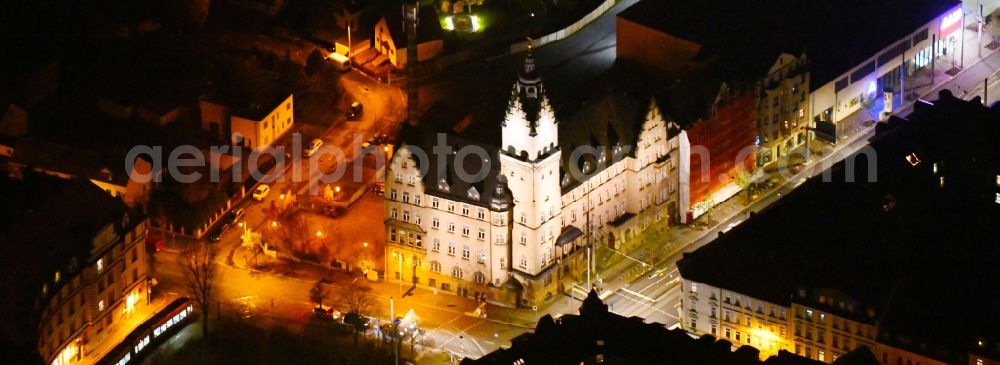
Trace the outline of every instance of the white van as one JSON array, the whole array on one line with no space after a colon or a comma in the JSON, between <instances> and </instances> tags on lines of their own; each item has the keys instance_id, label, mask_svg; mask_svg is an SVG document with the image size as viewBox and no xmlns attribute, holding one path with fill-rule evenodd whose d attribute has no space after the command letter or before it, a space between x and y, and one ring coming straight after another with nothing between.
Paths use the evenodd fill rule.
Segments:
<instances>
[{"instance_id":1,"label":"white van","mask_svg":"<svg viewBox=\"0 0 1000 365\"><path fill-rule=\"evenodd\" d=\"M338 53L332 52L328 55L327 60L335 63L340 71L343 72L350 71L351 67L350 59L346 56L340 54Z\"/></svg>"}]
</instances>

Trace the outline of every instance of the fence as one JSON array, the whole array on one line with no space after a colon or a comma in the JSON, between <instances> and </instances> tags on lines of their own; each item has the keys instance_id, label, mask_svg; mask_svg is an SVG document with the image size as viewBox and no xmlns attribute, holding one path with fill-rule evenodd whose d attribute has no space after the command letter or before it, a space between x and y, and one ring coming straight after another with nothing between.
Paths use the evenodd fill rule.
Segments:
<instances>
[{"instance_id":1,"label":"fence","mask_svg":"<svg viewBox=\"0 0 1000 365\"><path fill-rule=\"evenodd\" d=\"M571 25L565 28L534 40L530 41L532 47L538 47L556 41L561 40L573 34L602 15L615 4L615 0L606 0L590 13ZM529 45L529 41L524 41L510 45L510 53L519 53L527 50Z\"/></svg>"}]
</instances>

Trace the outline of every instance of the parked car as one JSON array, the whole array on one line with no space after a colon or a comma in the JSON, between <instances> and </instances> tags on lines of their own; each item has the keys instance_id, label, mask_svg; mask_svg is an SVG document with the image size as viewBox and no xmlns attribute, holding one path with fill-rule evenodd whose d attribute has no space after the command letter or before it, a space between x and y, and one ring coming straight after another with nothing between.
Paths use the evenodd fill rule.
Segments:
<instances>
[{"instance_id":1,"label":"parked car","mask_svg":"<svg viewBox=\"0 0 1000 365\"><path fill-rule=\"evenodd\" d=\"M357 119L362 115L363 111L363 104L357 101L355 101L350 104L347 116L350 119Z\"/></svg>"},{"instance_id":2,"label":"parked car","mask_svg":"<svg viewBox=\"0 0 1000 365\"><path fill-rule=\"evenodd\" d=\"M214 232L208 236L209 240L213 242L217 242L221 241L222 236L233 226L229 223L221 223L218 227Z\"/></svg>"},{"instance_id":3,"label":"parked car","mask_svg":"<svg viewBox=\"0 0 1000 365\"><path fill-rule=\"evenodd\" d=\"M326 59L331 62L335 64L337 69L341 72L346 72L351 70L351 60L346 56L334 52L330 52Z\"/></svg>"},{"instance_id":4,"label":"parked car","mask_svg":"<svg viewBox=\"0 0 1000 365\"><path fill-rule=\"evenodd\" d=\"M262 201L268 194L270 189L268 184L260 184L254 191L252 197L255 201Z\"/></svg>"},{"instance_id":5,"label":"parked car","mask_svg":"<svg viewBox=\"0 0 1000 365\"><path fill-rule=\"evenodd\" d=\"M147 251L150 252L158 252L162 250L165 246L163 239L159 238L152 235L147 235L146 239Z\"/></svg>"},{"instance_id":6,"label":"parked car","mask_svg":"<svg viewBox=\"0 0 1000 365\"><path fill-rule=\"evenodd\" d=\"M231 225L232 224L236 224L239 220L243 218L245 214L245 210L242 208L238 208L233 210L232 210L229 215L227 215L225 222Z\"/></svg>"},{"instance_id":7,"label":"parked car","mask_svg":"<svg viewBox=\"0 0 1000 365\"><path fill-rule=\"evenodd\" d=\"M315 154L323 144L323 141L320 139L313 139L309 144L305 150L304 153L306 157L309 157Z\"/></svg>"},{"instance_id":8,"label":"parked car","mask_svg":"<svg viewBox=\"0 0 1000 365\"><path fill-rule=\"evenodd\" d=\"M341 312L338 311L330 307L324 306L319 306L319 305L314 308L313 313L316 316L320 318L338 321L341 317Z\"/></svg>"}]
</instances>

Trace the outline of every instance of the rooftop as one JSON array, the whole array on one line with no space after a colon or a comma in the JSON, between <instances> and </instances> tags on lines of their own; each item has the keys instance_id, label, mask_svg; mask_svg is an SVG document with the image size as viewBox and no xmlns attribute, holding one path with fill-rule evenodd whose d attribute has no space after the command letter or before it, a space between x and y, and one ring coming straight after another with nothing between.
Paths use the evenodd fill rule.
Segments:
<instances>
[{"instance_id":1,"label":"rooftop","mask_svg":"<svg viewBox=\"0 0 1000 365\"><path fill-rule=\"evenodd\" d=\"M950 362L967 351L977 338L985 339L986 351L1000 354L1000 300L994 294L1000 287L1000 278L993 263L1000 259L1000 251L993 243L1000 234L1000 204L995 203L996 177L1000 172L1000 152L994 146L1000 138L1000 108L984 109L976 100L965 103L944 92L934 106L920 104L906 120L894 117L888 124L878 126L878 134L871 141L871 158L861 154L848 157L853 166L842 161L711 243L685 256L677 265L683 277L788 306L798 288L838 290L878 311L880 333L889 335L881 341L904 344L919 353ZM928 295L930 288L942 288L944 295ZM878 182L868 182L871 175Z\"/></svg>"},{"instance_id":2,"label":"rooftop","mask_svg":"<svg viewBox=\"0 0 1000 365\"><path fill-rule=\"evenodd\" d=\"M53 274L60 269L65 278L72 278L75 272L88 265L95 235L111 223L117 231L123 229L122 224L134 225L141 221L135 219L123 222L129 211L122 201L109 195L86 179L63 180L28 170L19 177L0 176L0 189L6 199L0 200L0 213L4 218L0 230L0 243L6 255L17 260L7 260L0 267L0 276L6 279L0 282L0 290L7 296L0 308L0 329L7 338L36 341L34 324L29 322L35 315L35 301L41 294L43 283L52 283ZM52 295L57 292L58 287L52 284L48 293ZM70 281L63 280L60 285Z\"/></svg>"},{"instance_id":3,"label":"rooftop","mask_svg":"<svg viewBox=\"0 0 1000 365\"><path fill-rule=\"evenodd\" d=\"M773 62L780 52L805 53L813 62L811 77L812 89L823 85L895 42L905 37L933 19L960 4L959 0L818 0L812 1L790 0L758 1L732 0L708 1L660 0L644 0L621 12L620 17L704 46L703 53L718 53L729 59L739 59L744 71L756 72L761 62ZM757 54L764 59L754 59Z\"/></svg>"},{"instance_id":4,"label":"rooftop","mask_svg":"<svg viewBox=\"0 0 1000 365\"><path fill-rule=\"evenodd\" d=\"M695 339L680 329L669 330L659 323L644 323L641 318L634 317L628 318L609 312L607 306L597 298L596 292L591 292L580 308L579 315L568 314L556 319L546 315L539 320L533 333L525 333L512 339L511 347L495 351L475 360L467 359L462 361L462 365L520 364L529 365L542 364L547 365L604 363L609 364L654 364L699 365L703 364L726 365L818 365L823 363L804 358L784 351L763 361L759 361L759 351L749 346L741 346L735 351L731 350L733 343L707 336ZM878 363L866 348L855 352L834 363L838 365L874 365Z\"/></svg>"},{"instance_id":5,"label":"rooftop","mask_svg":"<svg viewBox=\"0 0 1000 365\"><path fill-rule=\"evenodd\" d=\"M252 91L243 89L221 88L201 98L204 101L228 107L231 111L232 115L237 116L251 120L259 121L276 108L284 101L292 95L288 92L282 91L272 88L262 88Z\"/></svg>"}]
</instances>

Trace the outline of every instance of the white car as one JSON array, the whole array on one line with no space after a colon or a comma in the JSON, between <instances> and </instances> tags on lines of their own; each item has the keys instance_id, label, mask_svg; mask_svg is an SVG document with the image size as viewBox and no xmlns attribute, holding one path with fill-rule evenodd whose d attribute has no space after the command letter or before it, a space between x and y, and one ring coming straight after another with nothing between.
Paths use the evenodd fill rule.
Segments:
<instances>
[{"instance_id":1,"label":"white car","mask_svg":"<svg viewBox=\"0 0 1000 365\"><path fill-rule=\"evenodd\" d=\"M306 157L310 157L316 153L323 144L323 141L320 139L313 139L309 144L304 152L304 153Z\"/></svg>"},{"instance_id":2,"label":"white car","mask_svg":"<svg viewBox=\"0 0 1000 365\"><path fill-rule=\"evenodd\" d=\"M260 184L254 191L252 197L255 201L262 201L268 194L270 189L268 185L266 184Z\"/></svg>"}]
</instances>

